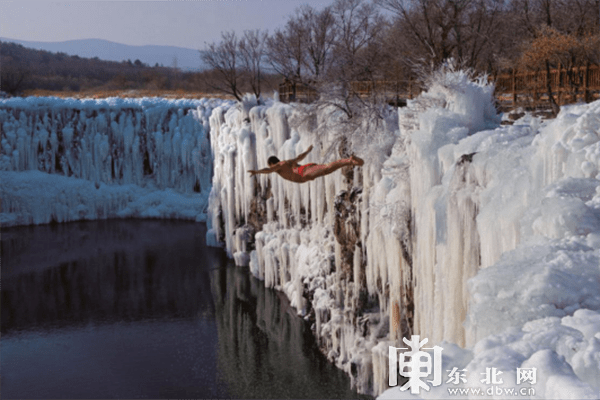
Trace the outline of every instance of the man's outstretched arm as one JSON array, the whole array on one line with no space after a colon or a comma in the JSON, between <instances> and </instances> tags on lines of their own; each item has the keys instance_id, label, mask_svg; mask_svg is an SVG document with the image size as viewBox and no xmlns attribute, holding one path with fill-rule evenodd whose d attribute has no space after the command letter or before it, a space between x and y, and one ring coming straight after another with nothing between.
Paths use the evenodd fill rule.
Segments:
<instances>
[{"instance_id":1,"label":"man's outstretched arm","mask_svg":"<svg viewBox=\"0 0 600 400\"><path fill-rule=\"evenodd\" d=\"M313 148L313 145L310 145L308 149L304 152L302 153L293 160L297 162L298 162L305 158L308 154Z\"/></svg>"},{"instance_id":2,"label":"man's outstretched arm","mask_svg":"<svg viewBox=\"0 0 600 400\"><path fill-rule=\"evenodd\" d=\"M260 170L248 170L249 173L253 176L257 174L268 174L274 172L275 172L280 169L281 165L277 164L270 167L264 168Z\"/></svg>"},{"instance_id":3,"label":"man's outstretched arm","mask_svg":"<svg viewBox=\"0 0 600 400\"><path fill-rule=\"evenodd\" d=\"M249 173L253 176L257 174L266 174L274 172L271 168L263 168L265 169L257 170L248 170Z\"/></svg>"}]
</instances>

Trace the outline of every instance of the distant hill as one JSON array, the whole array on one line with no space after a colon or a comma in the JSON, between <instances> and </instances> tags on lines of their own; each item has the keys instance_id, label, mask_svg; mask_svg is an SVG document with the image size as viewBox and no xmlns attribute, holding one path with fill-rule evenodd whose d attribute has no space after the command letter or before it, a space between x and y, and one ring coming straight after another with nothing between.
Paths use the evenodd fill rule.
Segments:
<instances>
[{"instance_id":1,"label":"distant hill","mask_svg":"<svg viewBox=\"0 0 600 400\"><path fill-rule=\"evenodd\" d=\"M169 67L149 66L138 59L118 62L103 60L96 58L86 58L61 52L53 52L28 48L20 44L8 42L0 42L0 90L15 95L34 90L77 92L93 90L134 90L143 89L166 90L186 90L203 91L199 86L198 76L206 73L195 71L182 71Z\"/></svg>"},{"instance_id":2,"label":"distant hill","mask_svg":"<svg viewBox=\"0 0 600 400\"><path fill-rule=\"evenodd\" d=\"M114 61L104 60L97 56L90 58L77 55L70 55L65 52L33 49L17 43L0 41L0 96L4 92L12 96L45 95L63 94L68 95L82 94L86 96L113 95L120 93L144 93L149 96L175 92L179 97L185 94L202 95L220 93L214 82L219 82L218 72L211 69L195 70L181 70L180 60L177 61L177 70L172 64L164 66L149 64L133 56L123 61ZM281 78L274 74L264 74L262 85L264 93L270 93L277 88ZM251 91L247 81L241 81L242 91Z\"/></svg>"},{"instance_id":3,"label":"distant hill","mask_svg":"<svg viewBox=\"0 0 600 400\"><path fill-rule=\"evenodd\" d=\"M150 66L160 65L166 67L173 67L175 59L178 68L184 71L197 71L205 69L200 57L200 51L181 47L152 45L142 46L132 46L99 39L93 39L73 40L61 42L36 42L5 38L0 38L1 42L11 42L23 45L24 47L58 53L64 53L68 55L75 55L85 58L98 58L102 60L115 61L139 60L143 63Z\"/></svg>"}]
</instances>

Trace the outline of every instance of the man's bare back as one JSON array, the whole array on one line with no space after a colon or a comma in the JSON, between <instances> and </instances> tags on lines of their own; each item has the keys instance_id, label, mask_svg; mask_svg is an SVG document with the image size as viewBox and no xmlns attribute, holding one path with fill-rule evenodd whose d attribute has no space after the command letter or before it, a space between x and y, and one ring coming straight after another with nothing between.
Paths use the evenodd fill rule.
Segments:
<instances>
[{"instance_id":1,"label":"man's bare back","mask_svg":"<svg viewBox=\"0 0 600 400\"><path fill-rule=\"evenodd\" d=\"M250 170L248 171L252 176L256 174L266 174L274 172L278 173L281 177L292 182L301 183L313 180L318 177L327 175L344 166L360 166L364 164L363 160L355 156L345 159L338 160L327 164L315 164L313 163L301 165L298 162L305 158L308 153L313 149L312 144L307 150L294 159L280 161L274 156L270 157L268 161L269 167L259 170Z\"/></svg>"}]
</instances>

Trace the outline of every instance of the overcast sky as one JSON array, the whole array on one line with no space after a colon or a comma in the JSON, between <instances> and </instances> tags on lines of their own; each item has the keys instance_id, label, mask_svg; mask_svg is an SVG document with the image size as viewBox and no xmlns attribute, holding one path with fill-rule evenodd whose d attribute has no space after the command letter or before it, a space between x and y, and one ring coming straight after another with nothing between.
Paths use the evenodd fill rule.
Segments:
<instances>
[{"instance_id":1,"label":"overcast sky","mask_svg":"<svg viewBox=\"0 0 600 400\"><path fill-rule=\"evenodd\" d=\"M83 0L61 1L35 0L0 0L0 37L30 41L45 41L49 42L97 38L130 45L169 45L195 49L204 49L204 43L219 40L222 31L234 30L239 33L247 29L266 29L271 33L275 28L282 27L296 8L303 4L309 4L317 8L331 4L333 0L233 0L123 1L91 1Z\"/></svg>"}]
</instances>

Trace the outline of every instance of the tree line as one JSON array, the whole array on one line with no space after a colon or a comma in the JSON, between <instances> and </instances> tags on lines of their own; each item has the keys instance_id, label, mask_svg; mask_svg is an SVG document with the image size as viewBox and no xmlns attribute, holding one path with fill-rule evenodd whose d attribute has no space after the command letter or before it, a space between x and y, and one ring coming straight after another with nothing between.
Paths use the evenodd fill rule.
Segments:
<instances>
[{"instance_id":1,"label":"tree line","mask_svg":"<svg viewBox=\"0 0 600 400\"><path fill-rule=\"evenodd\" d=\"M435 70L451 58L462 67L493 76L510 70L545 71L560 67L575 71L576 67L600 63L600 0L335 0L332 4L319 9L306 5L300 7L288 19L284 26L270 34L260 30L249 30L239 36L234 32L222 32L221 40L206 45L202 60L213 69L218 79L212 82L212 87L240 99L243 92L241 83L246 83L258 97L263 90L262 79L265 71L274 72L294 88L302 86L316 90L322 96L331 96L348 104L356 94L351 91L353 81L392 81L407 86L419 80L424 71ZM550 92L550 101L557 106Z\"/></svg>"},{"instance_id":2,"label":"tree line","mask_svg":"<svg viewBox=\"0 0 600 400\"><path fill-rule=\"evenodd\" d=\"M200 71L182 71L175 67L167 67L159 65L150 66L138 60L125 60L121 62L107 61L96 58L88 58L27 48L19 44L8 42L0 42L0 90L11 95L21 95L38 91L61 92L88 92L97 93L128 90L143 90L152 92L171 91L181 91L189 93L208 94L215 93L210 82L216 80L215 71L210 70ZM266 88L274 89L279 81L278 77L265 75L261 78ZM242 83L241 88L247 91L252 90ZM200 53L197 61L200 65Z\"/></svg>"},{"instance_id":3,"label":"tree line","mask_svg":"<svg viewBox=\"0 0 600 400\"><path fill-rule=\"evenodd\" d=\"M319 8L303 5L296 9L283 26L271 33L257 29L237 34L233 32L222 32L220 40L206 44L199 56L210 69L198 72L185 72L174 68L145 65L139 61L112 62L29 49L14 43L0 42L1 90L15 95L30 90L72 91L144 89L210 93L219 92L241 99L244 92L252 92L258 97L277 88L279 83L284 82L294 90L301 87L308 88L352 116L355 102L363 102L352 83L361 82L393 82L402 90L419 83L419 79L451 59L461 67L493 76L513 70L526 71L547 71L559 67L567 70L570 83L575 88L581 83L576 71L579 67L600 63L600 0L335 0L330 4ZM558 108L550 87L549 74L545 74L548 98L554 110Z\"/></svg>"}]
</instances>

